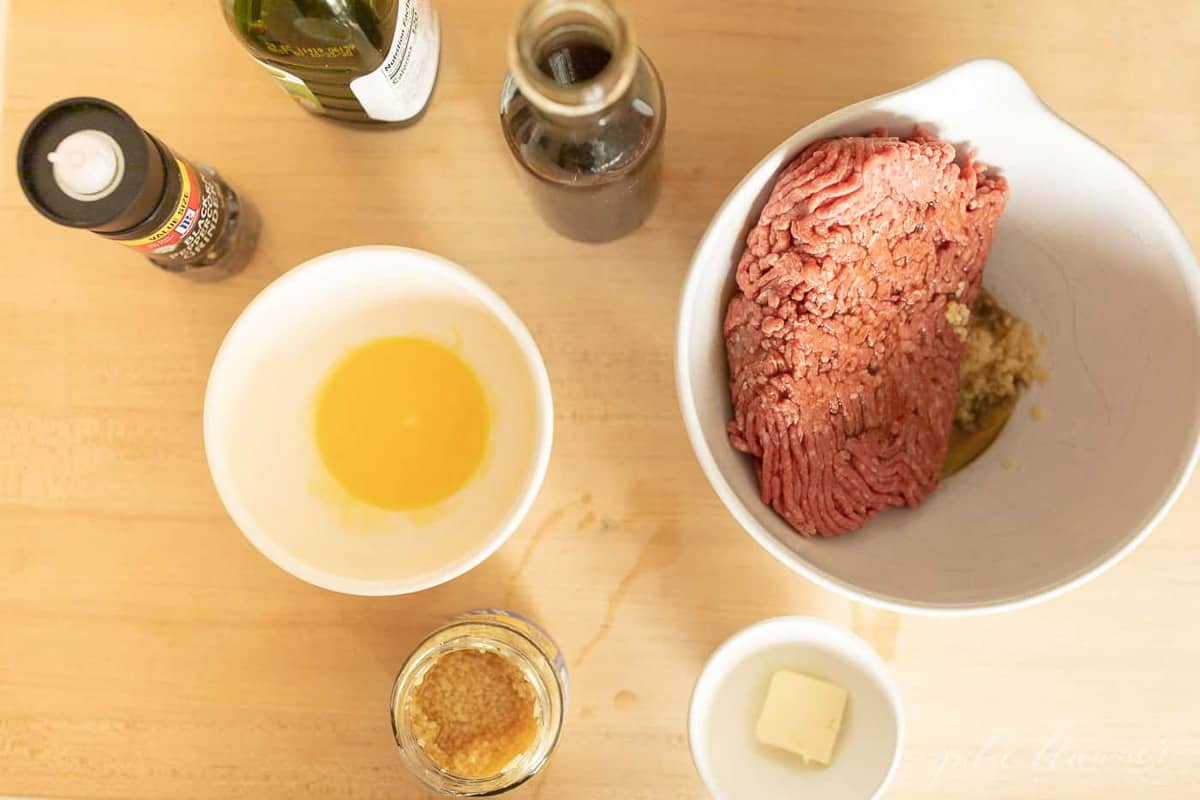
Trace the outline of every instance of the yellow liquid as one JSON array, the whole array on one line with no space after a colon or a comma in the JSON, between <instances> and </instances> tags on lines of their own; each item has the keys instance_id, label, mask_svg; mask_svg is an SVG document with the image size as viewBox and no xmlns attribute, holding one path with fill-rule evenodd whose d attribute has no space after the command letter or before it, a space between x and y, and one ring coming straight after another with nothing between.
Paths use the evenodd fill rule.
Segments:
<instances>
[{"instance_id":1,"label":"yellow liquid","mask_svg":"<svg viewBox=\"0 0 1200 800\"><path fill-rule=\"evenodd\" d=\"M315 418L315 441L324 464L338 483L356 499L387 510L414 510L440 503L462 488L476 472L484 456L490 428L489 413L482 386L470 367L455 353L439 343L415 337L387 337L368 342L349 353L334 368L318 394Z\"/></svg>"}]
</instances>

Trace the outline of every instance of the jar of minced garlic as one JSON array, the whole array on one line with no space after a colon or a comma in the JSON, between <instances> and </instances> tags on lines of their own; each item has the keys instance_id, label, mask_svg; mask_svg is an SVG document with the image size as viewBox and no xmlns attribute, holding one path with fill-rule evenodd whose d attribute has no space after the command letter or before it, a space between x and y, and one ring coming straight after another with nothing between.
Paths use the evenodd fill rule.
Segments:
<instances>
[{"instance_id":1,"label":"jar of minced garlic","mask_svg":"<svg viewBox=\"0 0 1200 800\"><path fill-rule=\"evenodd\" d=\"M407 767L428 786L445 794L463 797L494 795L519 786L543 768L559 738L565 714L568 687L566 665L553 640L541 627L515 612L487 609L465 613L425 638L405 662L394 683L391 699L392 724L397 744Z\"/></svg>"}]
</instances>

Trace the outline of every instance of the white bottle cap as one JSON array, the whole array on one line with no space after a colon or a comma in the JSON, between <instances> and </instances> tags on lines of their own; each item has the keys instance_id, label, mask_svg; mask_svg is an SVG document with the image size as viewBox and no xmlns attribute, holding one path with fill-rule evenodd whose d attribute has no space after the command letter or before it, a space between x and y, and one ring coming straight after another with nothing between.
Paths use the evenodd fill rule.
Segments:
<instances>
[{"instance_id":1,"label":"white bottle cap","mask_svg":"<svg viewBox=\"0 0 1200 800\"><path fill-rule=\"evenodd\" d=\"M63 139L54 151L48 154L48 159L53 165L53 176L58 186L66 195L81 201L95 201L110 195L120 183L124 173L125 163L123 151L116 141L105 132L90 129L75 132Z\"/></svg>"}]
</instances>

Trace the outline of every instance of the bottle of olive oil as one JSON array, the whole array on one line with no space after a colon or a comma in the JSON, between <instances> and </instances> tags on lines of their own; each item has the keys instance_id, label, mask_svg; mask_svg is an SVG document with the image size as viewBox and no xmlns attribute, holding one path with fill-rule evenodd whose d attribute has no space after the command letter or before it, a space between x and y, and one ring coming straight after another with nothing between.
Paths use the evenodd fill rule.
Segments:
<instances>
[{"instance_id":1,"label":"bottle of olive oil","mask_svg":"<svg viewBox=\"0 0 1200 800\"><path fill-rule=\"evenodd\" d=\"M220 0L228 23L247 49L302 106L315 113L347 121L397 123L416 121L428 102L437 76L440 44L437 19L430 0Z\"/></svg>"}]
</instances>

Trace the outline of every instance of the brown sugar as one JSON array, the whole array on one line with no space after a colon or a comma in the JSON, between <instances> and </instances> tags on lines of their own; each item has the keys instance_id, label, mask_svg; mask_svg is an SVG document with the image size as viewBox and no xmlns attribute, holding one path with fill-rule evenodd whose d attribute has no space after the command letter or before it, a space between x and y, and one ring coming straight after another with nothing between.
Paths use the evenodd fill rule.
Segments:
<instances>
[{"instance_id":1,"label":"brown sugar","mask_svg":"<svg viewBox=\"0 0 1200 800\"><path fill-rule=\"evenodd\" d=\"M1006 312L987 291L982 291L972 310L954 300L948 303L945 316L963 343L963 354L960 366L960 388L955 419L941 476L947 477L962 469L985 451L997 438L1009 419L1021 390L1034 380L1045 381L1047 375L1036 363L1038 351L1030 324ZM1040 418L1041 410L1035 406L1032 412L1035 419Z\"/></svg>"},{"instance_id":2,"label":"brown sugar","mask_svg":"<svg viewBox=\"0 0 1200 800\"><path fill-rule=\"evenodd\" d=\"M1006 312L987 291L983 291L977 300L965 330L963 355L960 367L960 389L955 424L963 431L977 430L992 409L1013 404L1022 389L1043 374L1036 365L1038 353L1031 325ZM957 330L961 316L956 309L948 309L947 315Z\"/></svg>"},{"instance_id":3,"label":"brown sugar","mask_svg":"<svg viewBox=\"0 0 1200 800\"><path fill-rule=\"evenodd\" d=\"M536 700L533 688L521 670L508 658L491 651L464 649L452 651L438 658L414 693L410 707L412 728L422 748L435 765L447 772L465 778L486 778L498 774L515 758L529 749L537 734Z\"/></svg>"},{"instance_id":4,"label":"brown sugar","mask_svg":"<svg viewBox=\"0 0 1200 800\"><path fill-rule=\"evenodd\" d=\"M970 308L966 305L957 301L950 301L947 305L945 314L948 320L959 339L965 341L968 334L971 315Z\"/></svg>"}]
</instances>

